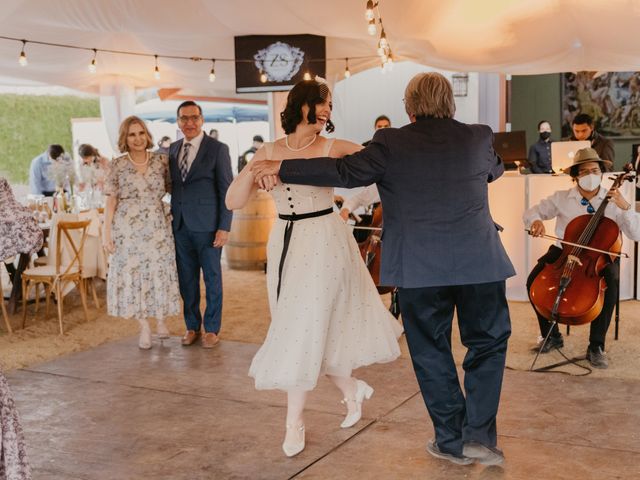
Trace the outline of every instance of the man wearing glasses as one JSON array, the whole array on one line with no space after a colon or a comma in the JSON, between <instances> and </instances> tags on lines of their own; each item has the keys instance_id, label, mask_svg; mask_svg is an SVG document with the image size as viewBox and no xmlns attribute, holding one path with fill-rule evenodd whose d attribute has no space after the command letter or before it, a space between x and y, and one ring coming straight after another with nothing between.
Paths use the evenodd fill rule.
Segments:
<instances>
[{"instance_id":1,"label":"man wearing glasses","mask_svg":"<svg viewBox=\"0 0 640 480\"><path fill-rule=\"evenodd\" d=\"M523 220L533 236L545 235L545 228L542 221L556 218L555 235L563 239L568 222L581 215L595 213L608 193L600 186L603 172L611 169L612 161L601 159L593 148L586 148L576 152L572 166L565 170L576 184L573 188L556 192L528 210L523 215ZM612 262L604 267L602 274L607 286L602 310L600 314L591 324L587 358L593 367L604 369L608 368L608 360L605 351L605 339L617 298L619 269L618 263ZM640 217L617 189L610 194L610 200L605 211L605 216L615 221L625 235L635 241L640 240ZM540 258L527 279L527 292L546 264L553 263L560 257L562 250L559 246L552 245L544 256ZM545 353L564 346L563 339L556 324L541 353ZM551 325L549 321L536 312L542 337L546 337Z\"/></svg>"},{"instance_id":2,"label":"man wearing glasses","mask_svg":"<svg viewBox=\"0 0 640 480\"><path fill-rule=\"evenodd\" d=\"M228 239L233 213L227 209L224 201L228 187L233 178L228 146L205 134L202 129L204 121L201 107L192 101L185 101L177 108L178 125L185 137L171 144L169 153L172 188L171 210L173 218L172 222L176 251L176 258L186 331L181 343L185 346L193 345L200 337L203 325L202 348L213 348L219 341L218 335L221 325L222 299L221 249ZM203 318L200 309L200 273L202 269L206 290L206 306Z\"/></svg>"}]
</instances>

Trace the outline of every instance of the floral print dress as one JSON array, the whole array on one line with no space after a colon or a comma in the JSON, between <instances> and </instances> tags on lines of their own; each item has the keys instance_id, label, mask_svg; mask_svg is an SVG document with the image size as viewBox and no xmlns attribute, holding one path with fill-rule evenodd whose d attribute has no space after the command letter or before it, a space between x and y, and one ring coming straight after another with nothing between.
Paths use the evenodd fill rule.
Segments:
<instances>
[{"instance_id":1,"label":"floral print dress","mask_svg":"<svg viewBox=\"0 0 640 480\"><path fill-rule=\"evenodd\" d=\"M32 254L40 250L43 244L43 233L33 215L33 212L16 201L8 181L4 178L0 177L0 261L10 258L21 253Z\"/></svg>"},{"instance_id":2,"label":"floral print dress","mask_svg":"<svg viewBox=\"0 0 640 480\"><path fill-rule=\"evenodd\" d=\"M126 318L153 318L160 319L180 313L180 302L174 244L170 219L165 213L161 197L171 189L167 155L152 153L145 173L138 173L126 154L113 160L105 186L105 194L117 196L117 204L111 230L115 250L110 260L107 284L108 315Z\"/></svg>"},{"instance_id":3,"label":"floral print dress","mask_svg":"<svg viewBox=\"0 0 640 480\"><path fill-rule=\"evenodd\" d=\"M23 432L20 424L18 415L8 384L4 376L0 371L0 480L27 480L31 479L31 475L30 468L27 462L26 450L23 436Z\"/></svg>"}]
</instances>

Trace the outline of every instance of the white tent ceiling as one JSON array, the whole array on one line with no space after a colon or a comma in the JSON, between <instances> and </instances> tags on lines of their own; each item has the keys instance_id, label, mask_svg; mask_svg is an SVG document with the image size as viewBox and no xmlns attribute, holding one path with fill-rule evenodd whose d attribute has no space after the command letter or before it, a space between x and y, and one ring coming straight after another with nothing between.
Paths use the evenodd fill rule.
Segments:
<instances>
[{"instance_id":1,"label":"white tent ceiling","mask_svg":"<svg viewBox=\"0 0 640 480\"><path fill-rule=\"evenodd\" d=\"M380 9L387 35L397 59L407 59L447 70L528 74L583 70L619 71L637 70L640 63L640 44L636 37L640 21L640 0L381 0ZM375 57L376 39L367 34L364 16L365 0L172 0L3 0L0 12L0 35L101 49L115 49L165 55L196 56L206 58L234 58L234 35L307 33L327 36L327 58L373 56L369 60L350 61L350 69L354 72L379 64ZM87 69L92 52L27 44L28 67L21 67L16 60L22 44L0 39L0 82L13 84L28 80L65 86L89 92L99 92L101 84L125 83L136 88L181 87L193 92L215 96L231 96L235 90L234 68L231 62L216 62L216 83L208 82L209 62L160 59L160 81L153 78L153 59L104 53L98 55L98 72L92 75ZM332 61L327 63L328 79L338 79L344 70L344 61Z\"/></svg>"}]
</instances>

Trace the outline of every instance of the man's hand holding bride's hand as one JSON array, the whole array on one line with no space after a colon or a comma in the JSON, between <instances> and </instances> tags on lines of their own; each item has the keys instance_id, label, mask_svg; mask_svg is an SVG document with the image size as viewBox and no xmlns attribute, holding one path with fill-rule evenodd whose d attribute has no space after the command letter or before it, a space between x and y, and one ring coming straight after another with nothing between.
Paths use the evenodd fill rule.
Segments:
<instances>
[{"instance_id":1,"label":"man's hand holding bride's hand","mask_svg":"<svg viewBox=\"0 0 640 480\"><path fill-rule=\"evenodd\" d=\"M251 172L254 177L255 182L263 189L269 191L273 189L279 182L279 178L278 176L281 164L281 161L260 160L252 163L251 167Z\"/></svg>"}]
</instances>

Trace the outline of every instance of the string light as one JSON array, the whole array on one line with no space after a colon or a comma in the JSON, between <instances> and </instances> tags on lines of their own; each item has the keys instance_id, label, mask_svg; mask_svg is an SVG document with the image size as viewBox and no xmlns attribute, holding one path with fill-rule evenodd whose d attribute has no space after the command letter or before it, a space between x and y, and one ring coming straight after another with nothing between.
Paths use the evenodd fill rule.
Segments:
<instances>
[{"instance_id":1,"label":"string light","mask_svg":"<svg viewBox=\"0 0 640 480\"><path fill-rule=\"evenodd\" d=\"M97 72L97 53L134 56L141 57L154 57L154 78L159 81L161 77L158 60L162 58L179 60L200 61L207 60L207 57L172 55L163 55L141 52L110 49L100 49L74 45L41 41L30 39L22 39L0 35L0 40L6 40L10 41L21 42L22 46L18 60L19 64L23 66L28 66L27 56L25 52L27 43L66 49L81 50L92 52L91 60L87 66L88 71L93 74ZM209 81L213 83L216 79L215 68L215 63L221 61L235 64L254 63L255 59L224 58L210 59L212 65L209 74ZM347 58L309 58L307 61L313 64L313 62L346 61L344 75L348 79L351 75ZM267 83L269 79L266 73L260 69L260 82ZM371 55L352 57L351 59L369 60L373 58ZM388 60L390 50L387 46L387 49L381 49L378 54L385 54ZM310 71L306 71L303 77L306 81L312 79L312 75ZM376 18L369 22L376 28ZM374 2L373 7L377 10L378 6L378 2ZM382 29L382 22L380 18L379 22ZM384 37L386 40L386 32Z\"/></svg>"},{"instance_id":2,"label":"string light","mask_svg":"<svg viewBox=\"0 0 640 480\"><path fill-rule=\"evenodd\" d=\"M215 82L216 78L215 69L215 59L212 59L212 67L209 74L209 82Z\"/></svg>"},{"instance_id":3,"label":"string light","mask_svg":"<svg viewBox=\"0 0 640 480\"><path fill-rule=\"evenodd\" d=\"M20 53L18 61L21 66L27 66L28 64L27 58L25 52L26 42L27 44L26 40L22 40L22 49Z\"/></svg>"},{"instance_id":4,"label":"string light","mask_svg":"<svg viewBox=\"0 0 640 480\"><path fill-rule=\"evenodd\" d=\"M382 65L386 65L387 63L391 63L391 50L389 42L387 38L385 30L380 12L379 3L372 0L368 0L366 4L365 17L368 22L368 33L373 36L377 33L376 22L376 16L377 18L377 22L380 26L380 36L377 45L377 54L380 58Z\"/></svg>"},{"instance_id":5,"label":"string light","mask_svg":"<svg viewBox=\"0 0 640 480\"><path fill-rule=\"evenodd\" d=\"M374 36L377 32L376 24L375 23L375 19L374 19L369 20L369 21L367 30L369 35Z\"/></svg>"},{"instance_id":6,"label":"string light","mask_svg":"<svg viewBox=\"0 0 640 480\"><path fill-rule=\"evenodd\" d=\"M389 47L389 45L384 28L385 27L381 27L381 34L379 42L380 47L384 48L385 49Z\"/></svg>"},{"instance_id":7,"label":"string light","mask_svg":"<svg viewBox=\"0 0 640 480\"><path fill-rule=\"evenodd\" d=\"M96 62L97 50L95 49L93 49L94 54L92 59L89 65L88 66L88 71L93 74L96 73L97 67Z\"/></svg>"},{"instance_id":8,"label":"string light","mask_svg":"<svg viewBox=\"0 0 640 480\"><path fill-rule=\"evenodd\" d=\"M374 19L375 15L374 12L374 7L375 9L378 5L378 1L374 4L373 0L367 0L366 7L365 16L366 20L370 21Z\"/></svg>"}]
</instances>

